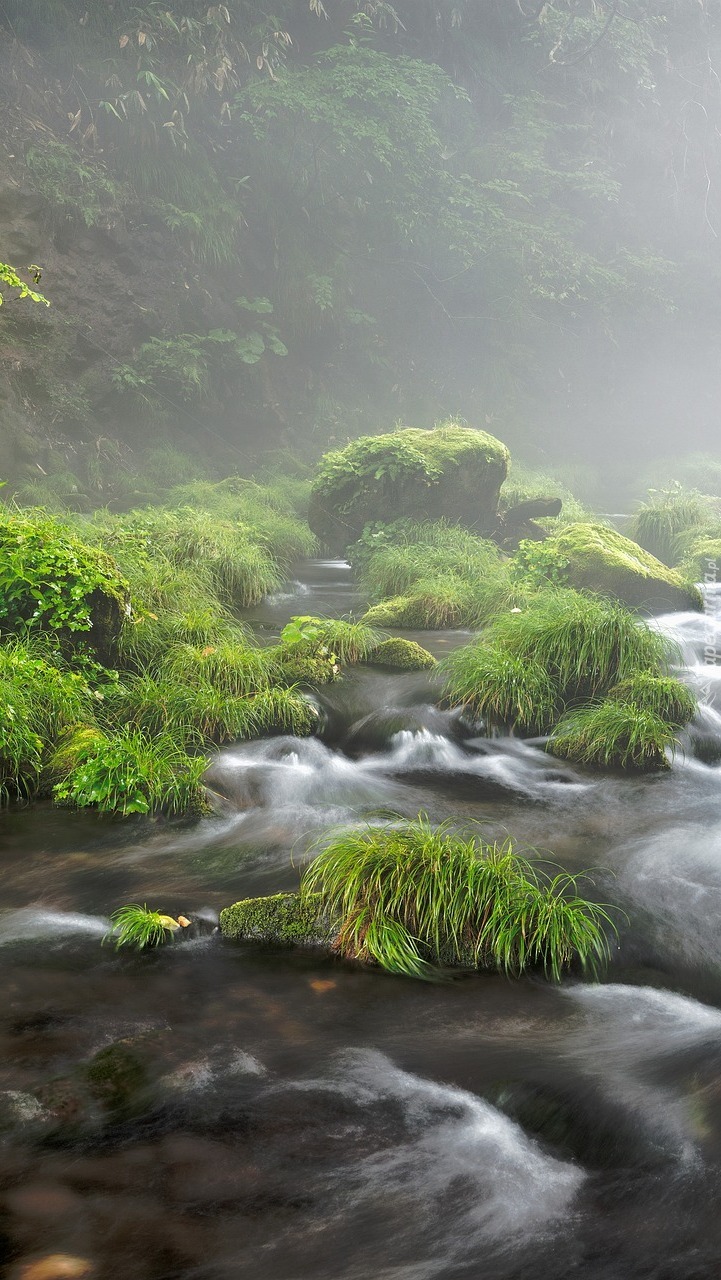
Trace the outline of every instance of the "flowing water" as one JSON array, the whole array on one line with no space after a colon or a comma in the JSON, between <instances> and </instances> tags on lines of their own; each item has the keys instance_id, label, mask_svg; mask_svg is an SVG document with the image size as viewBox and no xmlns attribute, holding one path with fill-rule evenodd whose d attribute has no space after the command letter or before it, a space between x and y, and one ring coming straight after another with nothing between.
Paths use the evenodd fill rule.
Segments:
<instances>
[{"instance_id":1,"label":"flowing water","mask_svg":"<svg viewBox=\"0 0 721 1280\"><path fill-rule=\"evenodd\" d=\"M48 1254L86 1260L97 1280L369 1280L716 1280L721 1270L721 937L721 716L715 708L719 669L704 667L716 602L707 616L675 614L657 623L679 641L688 675L703 691L704 707L669 775L637 779L582 774L553 760L534 744L472 737L457 716L437 710L429 676L356 671L320 695L323 736L312 740L277 738L224 750L208 774L219 801L217 816L190 824L141 819L119 822L37 806L0 817L4 870L0 933L6 995L0 1019L0 1254L11 1276ZM308 846L330 823L359 821L386 812L480 821L487 836L512 836L574 870L595 868L591 892L627 912L612 965L601 986L477 975L429 986L305 954L224 943L212 931L218 908L240 897L295 888ZM150 955L128 956L100 946L110 911L129 900L195 915L194 939ZM313 562L297 582L254 613L259 632L270 637L292 613L341 613L357 604L347 565ZM459 633L416 637L439 653L467 638Z\"/></svg>"}]
</instances>

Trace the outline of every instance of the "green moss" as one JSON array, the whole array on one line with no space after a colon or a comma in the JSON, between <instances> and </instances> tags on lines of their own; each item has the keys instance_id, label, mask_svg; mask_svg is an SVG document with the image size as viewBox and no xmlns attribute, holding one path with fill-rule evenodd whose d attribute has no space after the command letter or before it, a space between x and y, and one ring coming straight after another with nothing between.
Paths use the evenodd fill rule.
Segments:
<instances>
[{"instance_id":1,"label":"green moss","mask_svg":"<svg viewBox=\"0 0 721 1280\"><path fill-rule=\"evenodd\" d=\"M308 894L283 893L275 895L242 900L222 910L220 914L220 932L228 939L257 941L282 946L331 946L335 937L322 911L320 895Z\"/></svg>"},{"instance_id":2,"label":"green moss","mask_svg":"<svg viewBox=\"0 0 721 1280\"><path fill-rule=\"evenodd\" d=\"M367 661L375 665L413 671L427 669L436 665L436 659L425 649L415 642L402 638L391 638L381 643L369 654Z\"/></svg>"},{"instance_id":3,"label":"green moss","mask_svg":"<svg viewBox=\"0 0 721 1280\"><path fill-rule=\"evenodd\" d=\"M557 574L578 590L585 589L615 597L631 607L643 607L656 610L700 608L701 602L698 591L676 571L667 567L637 544L610 528L596 524L573 524L565 527L544 542L543 549L548 575Z\"/></svg>"},{"instance_id":4,"label":"green moss","mask_svg":"<svg viewBox=\"0 0 721 1280\"><path fill-rule=\"evenodd\" d=\"M482 530L494 527L500 489L507 472L509 456L506 446L489 434L450 423L429 431L411 428L354 441L344 449L325 456L312 491L308 518L312 531L331 549L342 549L359 538L367 524L386 519L390 510L397 518L415 517L420 510L431 520L443 518Z\"/></svg>"}]
</instances>

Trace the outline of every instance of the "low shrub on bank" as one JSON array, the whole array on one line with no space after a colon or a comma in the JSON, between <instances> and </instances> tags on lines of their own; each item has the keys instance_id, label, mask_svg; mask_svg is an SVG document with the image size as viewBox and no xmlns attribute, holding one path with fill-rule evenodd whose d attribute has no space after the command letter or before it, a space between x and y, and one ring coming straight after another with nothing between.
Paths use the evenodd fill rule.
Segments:
<instances>
[{"instance_id":1,"label":"low shrub on bank","mask_svg":"<svg viewBox=\"0 0 721 1280\"><path fill-rule=\"evenodd\" d=\"M453 834L448 827L433 828L423 815L414 821L344 831L335 836L305 870L300 895L317 895L323 911L337 927L338 949L346 957L376 963L388 971L423 978L432 977L441 964L494 968L515 976L537 966L556 981L574 961L592 973L610 957L606 929L613 926L607 909L578 896L575 878L566 874L550 877L517 853L510 842L490 845L477 838Z\"/></svg>"},{"instance_id":2,"label":"low shrub on bank","mask_svg":"<svg viewBox=\"0 0 721 1280\"><path fill-rule=\"evenodd\" d=\"M126 725L112 733L78 737L66 744L64 751L64 772L53 788L53 796L59 803L82 807L93 806L102 812L137 813L143 814L161 809L170 814L203 811L206 806L201 779L206 767L203 756L189 756L170 734L152 735ZM57 773L62 766L57 757L52 766Z\"/></svg>"}]
</instances>

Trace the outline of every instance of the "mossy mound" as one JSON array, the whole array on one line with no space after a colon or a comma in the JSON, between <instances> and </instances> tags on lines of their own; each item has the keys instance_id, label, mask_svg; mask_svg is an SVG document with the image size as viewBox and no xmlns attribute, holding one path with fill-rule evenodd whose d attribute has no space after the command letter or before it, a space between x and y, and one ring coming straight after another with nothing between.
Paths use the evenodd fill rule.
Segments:
<instances>
[{"instance_id":1,"label":"mossy mound","mask_svg":"<svg viewBox=\"0 0 721 1280\"><path fill-rule=\"evenodd\" d=\"M693 581L708 584L714 584L721 581L721 538L705 537L698 537L690 546L683 561L680 571Z\"/></svg>"},{"instance_id":2,"label":"mossy mound","mask_svg":"<svg viewBox=\"0 0 721 1280\"><path fill-rule=\"evenodd\" d=\"M312 491L308 519L311 529L332 552L340 552L360 537L365 525L380 521L387 522L389 511L396 518L416 518L420 510L428 520L444 519L486 532L495 526L500 488L507 474L510 456L506 446L486 432L449 424L429 431L411 428L373 437L363 437L324 457Z\"/></svg>"},{"instance_id":3,"label":"mossy mound","mask_svg":"<svg viewBox=\"0 0 721 1280\"><path fill-rule=\"evenodd\" d=\"M320 896L313 894L302 896L292 893L283 893L271 896L251 898L239 901L221 911L219 920L220 934L229 939L254 941L280 946L331 947L335 936L323 911Z\"/></svg>"},{"instance_id":4,"label":"mossy mound","mask_svg":"<svg viewBox=\"0 0 721 1280\"><path fill-rule=\"evenodd\" d=\"M402 670L413 671L428 669L436 665L436 659L425 649L415 642L400 637L386 640L379 645L372 651L367 660L370 664Z\"/></svg>"},{"instance_id":5,"label":"mossy mound","mask_svg":"<svg viewBox=\"0 0 721 1280\"><path fill-rule=\"evenodd\" d=\"M578 523L565 527L542 544L543 564L549 577L559 577L577 590L589 590L614 597L631 607L640 607L656 612L672 609L696 609L701 607L700 593L678 572L669 568L628 538L605 525Z\"/></svg>"}]
</instances>

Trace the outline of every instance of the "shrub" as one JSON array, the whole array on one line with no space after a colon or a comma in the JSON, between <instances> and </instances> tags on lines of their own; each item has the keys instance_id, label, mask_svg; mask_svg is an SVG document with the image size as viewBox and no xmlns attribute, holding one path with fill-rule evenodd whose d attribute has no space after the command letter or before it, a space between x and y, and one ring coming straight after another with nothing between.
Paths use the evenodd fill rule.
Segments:
<instances>
[{"instance_id":1,"label":"shrub","mask_svg":"<svg viewBox=\"0 0 721 1280\"><path fill-rule=\"evenodd\" d=\"M667 753L673 750L676 742L673 725L668 724L655 712L641 708L637 703L609 698L598 704L579 708L562 719L550 737L549 748L553 754L583 764L644 771L669 768Z\"/></svg>"},{"instance_id":2,"label":"shrub","mask_svg":"<svg viewBox=\"0 0 721 1280\"><path fill-rule=\"evenodd\" d=\"M608 959L609 946L604 927L612 924L607 909L577 897L575 877L563 874L550 878L517 854L510 842L491 846L480 840L452 834L446 825L434 830L422 814L414 821L343 831L334 837L304 872L300 895L318 894L321 907L338 926L338 949L345 956L377 963L389 971L424 978L432 977L435 966L445 963L498 968L509 974L518 974L537 965L556 981L574 959L591 972Z\"/></svg>"},{"instance_id":3,"label":"shrub","mask_svg":"<svg viewBox=\"0 0 721 1280\"><path fill-rule=\"evenodd\" d=\"M101 652L110 652L114 648L128 604L128 585L110 556L80 540L63 524L43 512L30 514L0 511L0 632L51 631L64 642L86 639Z\"/></svg>"}]
</instances>

